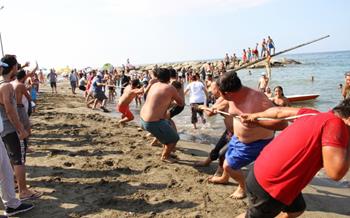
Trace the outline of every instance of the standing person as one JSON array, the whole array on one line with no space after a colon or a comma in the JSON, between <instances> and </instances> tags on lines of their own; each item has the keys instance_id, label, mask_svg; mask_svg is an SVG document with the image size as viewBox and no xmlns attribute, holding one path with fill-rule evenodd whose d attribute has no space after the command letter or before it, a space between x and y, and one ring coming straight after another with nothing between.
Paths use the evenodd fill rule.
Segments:
<instances>
[{"instance_id":1,"label":"standing person","mask_svg":"<svg viewBox=\"0 0 350 218\"><path fill-rule=\"evenodd\" d=\"M138 88L139 86L139 80L137 79L135 79L131 81L131 84L126 87L123 94L119 99L117 107L117 111L121 113L122 113L121 119L118 122L119 125L123 125L127 122L133 121L134 117L132 113L129 108L130 103L131 103L136 96L141 94L144 92L144 88Z\"/></svg>"},{"instance_id":2,"label":"standing person","mask_svg":"<svg viewBox=\"0 0 350 218\"><path fill-rule=\"evenodd\" d=\"M284 95L283 88L280 86L276 86L274 89L274 97L272 99L273 104L276 106L283 106L281 107L289 106L289 101Z\"/></svg>"},{"instance_id":3,"label":"standing person","mask_svg":"<svg viewBox=\"0 0 350 218\"><path fill-rule=\"evenodd\" d=\"M45 84L45 78L44 74L40 68L38 75L39 79L39 80L41 84Z\"/></svg>"},{"instance_id":4,"label":"standing person","mask_svg":"<svg viewBox=\"0 0 350 218\"><path fill-rule=\"evenodd\" d=\"M252 60L252 52L250 48L248 48L247 53L247 58L248 62L251 62Z\"/></svg>"},{"instance_id":5,"label":"standing person","mask_svg":"<svg viewBox=\"0 0 350 218\"><path fill-rule=\"evenodd\" d=\"M110 72L108 78L107 82L108 92L109 97L108 98L110 103L114 102L115 98L115 94L116 80L115 76L111 73Z\"/></svg>"},{"instance_id":6,"label":"standing person","mask_svg":"<svg viewBox=\"0 0 350 218\"><path fill-rule=\"evenodd\" d=\"M72 70L70 74L69 75L69 79L71 87L72 93L73 94L75 95L76 93L75 91L78 84L78 77L76 73L76 70Z\"/></svg>"},{"instance_id":7,"label":"standing person","mask_svg":"<svg viewBox=\"0 0 350 218\"><path fill-rule=\"evenodd\" d=\"M154 136L163 144L164 144L163 151L161 156L161 160L167 162L175 162L170 156L171 152L174 150L179 139L179 137L176 130L166 118L167 111L171 103L174 101L180 106L184 106L184 100L183 95L180 95L174 86L168 84L170 80L170 73L169 69L163 68L159 68L157 71L157 77L159 81L151 86L144 104L140 111L141 123L144 129L151 133Z\"/></svg>"},{"instance_id":8,"label":"standing person","mask_svg":"<svg viewBox=\"0 0 350 218\"><path fill-rule=\"evenodd\" d=\"M258 90L262 91L260 92L265 92L267 87L268 87L269 82L269 78L267 76L265 72L262 72L261 74L261 78L259 80L258 86Z\"/></svg>"},{"instance_id":9,"label":"standing person","mask_svg":"<svg viewBox=\"0 0 350 218\"><path fill-rule=\"evenodd\" d=\"M258 46L260 44L256 43L256 47L254 48L252 52L254 61L258 59L259 59L259 55Z\"/></svg>"},{"instance_id":10,"label":"standing person","mask_svg":"<svg viewBox=\"0 0 350 218\"><path fill-rule=\"evenodd\" d=\"M223 184L227 183L230 177L236 180L239 184L236 190L230 197L237 199L243 199L246 195L244 176L241 168L251 163L257 158L261 151L274 137L274 131L254 125L247 125L236 119L233 124L234 133L228 145L228 149L226 153L223 167L224 171L221 177L215 176L207 180L210 182ZM240 115L244 113L253 113L263 111L273 106L271 102L264 93L242 85L241 81L235 72L228 72L219 78L218 83L221 96L229 102L229 113L233 115ZM281 129L285 127L287 123L282 121L265 121L266 127L275 127Z\"/></svg>"},{"instance_id":11,"label":"standing person","mask_svg":"<svg viewBox=\"0 0 350 218\"><path fill-rule=\"evenodd\" d=\"M16 104L15 92L10 82L17 72L18 68L17 69L18 64L15 55L6 55L0 60L8 65L8 67L4 69L0 78L0 112L3 122L4 129L1 135L3 141L5 145L10 158L11 162L13 166L19 189L19 198L22 200L34 199L38 198L43 194L38 192L28 189L26 182L25 162L26 154L26 142L23 142L24 139L28 137L28 133L23 126L18 116Z\"/></svg>"},{"instance_id":12,"label":"standing person","mask_svg":"<svg viewBox=\"0 0 350 218\"><path fill-rule=\"evenodd\" d=\"M49 80L52 91L52 95L55 92L57 95L57 74L56 74L54 69L51 69L49 75L48 73L47 77Z\"/></svg>"},{"instance_id":13,"label":"standing person","mask_svg":"<svg viewBox=\"0 0 350 218\"><path fill-rule=\"evenodd\" d=\"M29 86L29 90L32 102L34 102L34 106L32 106L32 112L35 112L35 109L37 101L37 95L39 87L39 79L38 81L37 76L35 73L28 77L28 78L27 82Z\"/></svg>"},{"instance_id":14,"label":"standing person","mask_svg":"<svg viewBox=\"0 0 350 218\"><path fill-rule=\"evenodd\" d=\"M225 68L227 68L229 66L230 62L230 58L228 54L229 53L226 53L224 58Z\"/></svg>"},{"instance_id":15,"label":"standing person","mask_svg":"<svg viewBox=\"0 0 350 218\"><path fill-rule=\"evenodd\" d=\"M350 95L350 71L345 73L345 78L344 85L341 86L342 94L342 95L344 98L344 99L349 97Z\"/></svg>"},{"instance_id":16,"label":"standing person","mask_svg":"<svg viewBox=\"0 0 350 218\"><path fill-rule=\"evenodd\" d=\"M267 46L265 38L262 40L261 47L261 58L264 58L266 56Z\"/></svg>"},{"instance_id":17,"label":"standing person","mask_svg":"<svg viewBox=\"0 0 350 218\"><path fill-rule=\"evenodd\" d=\"M11 82L15 92L15 95L17 107L17 111L20 121L23 125L24 128L28 133L30 137L31 131L31 124L29 119L28 110L23 103L23 99L24 97L27 102L32 102L32 98L29 94L26 87L24 83L26 79L26 73L24 70L20 70L16 75L17 79L16 80ZM24 140L27 145L27 152L29 152L28 143L28 137L24 139ZM29 103L28 106L29 108Z\"/></svg>"},{"instance_id":18,"label":"standing person","mask_svg":"<svg viewBox=\"0 0 350 218\"><path fill-rule=\"evenodd\" d=\"M234 53L232 57L231 63L232 61L233 65L233 67L234 69L237 61L237 57L235 53Z\"/></svg>"},{"instance_id":19,"label":"standing person","mask_svg":"<svg viewBox=\"0 0 350 218\"><path fill-rule=\"evenodd\" d=\"M245 49L243 49L242 61L244 65L247 61L247 53Z\"/></svg>"},{"instance_id":20,"label":"standing person","mask_svg":"<svg viewBox=\"0 0 350 218\"><path fill-rule=\"evenodd\" d=\"M196 123L198 122L197 113L200 115L203 125L206 121L203 115L203 111L199 109L198 108L199 105L203 105L206 101L208 95L207 90L203 83L199 81L198 80L199 76L196 74L197 75L193 75L190 84L189 83L185 90L185 95L189 93L190 97L189 98L189 103L190 101L192 115L191 118L191 122L193 125L194 129L197 129Z\"/></svg>"},{"instance_id":21,"label":"standing person","mask_svg":"<svg viewBox=\"0 0 350 218\"><path fill-rule=\"evenodd\" d=\"M258 113L241 115L242 122L249 124L259 125L258 117L267 118L287 118L285 117L304 115L294 120L290 126L283 131L270 143L266 146L257 159L246 180L249 205L246 215L242 213L240 217L274 217L280 214L282 217L295 217L299 216L304 212L306 205L302 193L303 188L307 185L322 167L331 179L338 181L347 174L350 164L349 130L350 122L350 99L345 99L340 104L329 111L323 113L313 109L303 108L277 107Z\"/></svg>"},{"instance_id":22,"label":"standing person","mask_svg":"<svg viewBox=\"0 0 350 218\"><path fill-rule=\"evenodd\" d=\"M267 45L269 49L269 54L273 54L274 56L275 52L275 46L274 42L270 36L268 36L267 43Z\"/></svg>"},{"instance_id":23,"label":"standing person","mask_svg":"<svg viewBox=\"0 0 350 218\"><path fill-rule=\"evenodd\" d=\"M6 149L0 136L0 197L5 207L4 216L11 216L27 211L31 210L34 206L33 204L21 203L21 201L16 198L14 183L13 171ZM0 61L0 75L2 75L3 68L8 66L7 64ZM0 115L0 133L2 133L4 129L2 118Z\"/></svg>"}]
</instances>

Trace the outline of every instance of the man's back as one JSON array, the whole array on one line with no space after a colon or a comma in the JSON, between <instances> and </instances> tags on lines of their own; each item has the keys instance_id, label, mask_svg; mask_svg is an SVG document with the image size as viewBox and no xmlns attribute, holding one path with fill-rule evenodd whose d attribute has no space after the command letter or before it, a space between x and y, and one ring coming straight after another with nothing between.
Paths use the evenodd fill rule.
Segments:
<instances>
[{"instance_id":1,"label":"man's back","mask_svg":"<svg viewBox=\"0 0 350 218\"><path fill-rule=\"evenodd\" d=\"M317 113L317 116L306 116L298 119L291 125L279 134L261 153L255 163L254 171L256 178L259 183L271 196L287 205L293 201L294 199L311 180L314 176L323 166L323 155L322 146L342 147L346 148L349 137L347 128L341 118L337 117L331 112L323 113L310 109L300 109L298 113L300 115L302 114Z\"/></svg>"},{"instance_id":2,"label":"man's back","mask_svg":"<svg viewBox=\"0 0 350 218\"><path fill-rule=\"evenodd\" d=\"M141 110L140 115L143 120L148 122L157 121L162 120L160 119L165 119L165 115L168 108L174 97L174 93L177 93L176 89L172 86L168 84L159 82L155 83L155 85L154 83L148 92L146 101L144 105Z\"/></svg>"}]
</instances>

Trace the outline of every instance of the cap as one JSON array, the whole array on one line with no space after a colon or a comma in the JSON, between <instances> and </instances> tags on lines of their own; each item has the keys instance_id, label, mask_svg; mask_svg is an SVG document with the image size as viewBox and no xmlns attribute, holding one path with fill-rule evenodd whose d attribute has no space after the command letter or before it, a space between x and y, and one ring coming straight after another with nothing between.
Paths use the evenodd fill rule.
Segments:
<instances>
[{"instance_id":1,"label":"cap","mask_svg":"<svg viewBox=\"0 0 350 218\"><path fill-rule=\"evenodd\" d=\"M264 76L266 75L266 72L262 72L261 75Z\"/></svg>"},{"instance_id":2,"label":"cap","mask_svg":"<svg viewBox=\"0 0 350 218\"><path fill-rule=\"evenodd\" d=\"M0 67L8 67L8 64L4 63L5 62L0 61Z\"/></svg>"}]
</instances>

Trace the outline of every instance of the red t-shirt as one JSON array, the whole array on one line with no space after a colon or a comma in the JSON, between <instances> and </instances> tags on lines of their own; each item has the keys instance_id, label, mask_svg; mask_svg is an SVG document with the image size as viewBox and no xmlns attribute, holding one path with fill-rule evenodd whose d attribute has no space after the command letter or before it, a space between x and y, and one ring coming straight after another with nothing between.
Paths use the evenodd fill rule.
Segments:
<instances>
[{"instance_id":1,"label":"red t-shirt","mask_svg":"<svg viewBox=\"0 0 350 218\"><path fill-rule=\"evenodd\" d=\"M258 182L264 190L270 194L274 198L289 206L302 190L312 179L317 172L323 167L322 150L322 146L332 146L336 147L347 148L349 137L347 127L343 121L338 117L334 115L332 111L324 113L310 109L300 109L297 115L309 113L317 113L317 115L311 116L305 116L297 119L283 131L269 144L265 147L255 162L254 169L254 173Z\"/></svg>"}]
</instances>

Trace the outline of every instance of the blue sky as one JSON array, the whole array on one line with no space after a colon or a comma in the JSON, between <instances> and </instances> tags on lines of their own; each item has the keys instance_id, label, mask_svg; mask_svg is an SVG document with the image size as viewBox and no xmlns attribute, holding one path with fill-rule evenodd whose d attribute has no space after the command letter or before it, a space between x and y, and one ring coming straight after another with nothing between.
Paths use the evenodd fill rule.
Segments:
<instances>
[{"instance_id":1,"label":"blue sky","mask_svg":"<svg viewBox=\"0 0 350 218\"><path fill-rule=\"evenodd\" d=\"M153 63L218 58L223 57L227 51L230 55L234 52L240 56L243 48L252 47L268 35L274 39L278 51L329 34L330 38L295 51L295 53L344 50L350 50L350 23L350 1L344 0L193 0L59 0L0 0L0 4L6 7L0 11L0 30L2 34L5 52L18 55L20 61L31 60L37 60L41 66L50 67L58 67L63 66L80 67L89 66L98 67L108 62L114 65L122 65L128 57L133 64Z\"/></svg>"}]
</instances>

